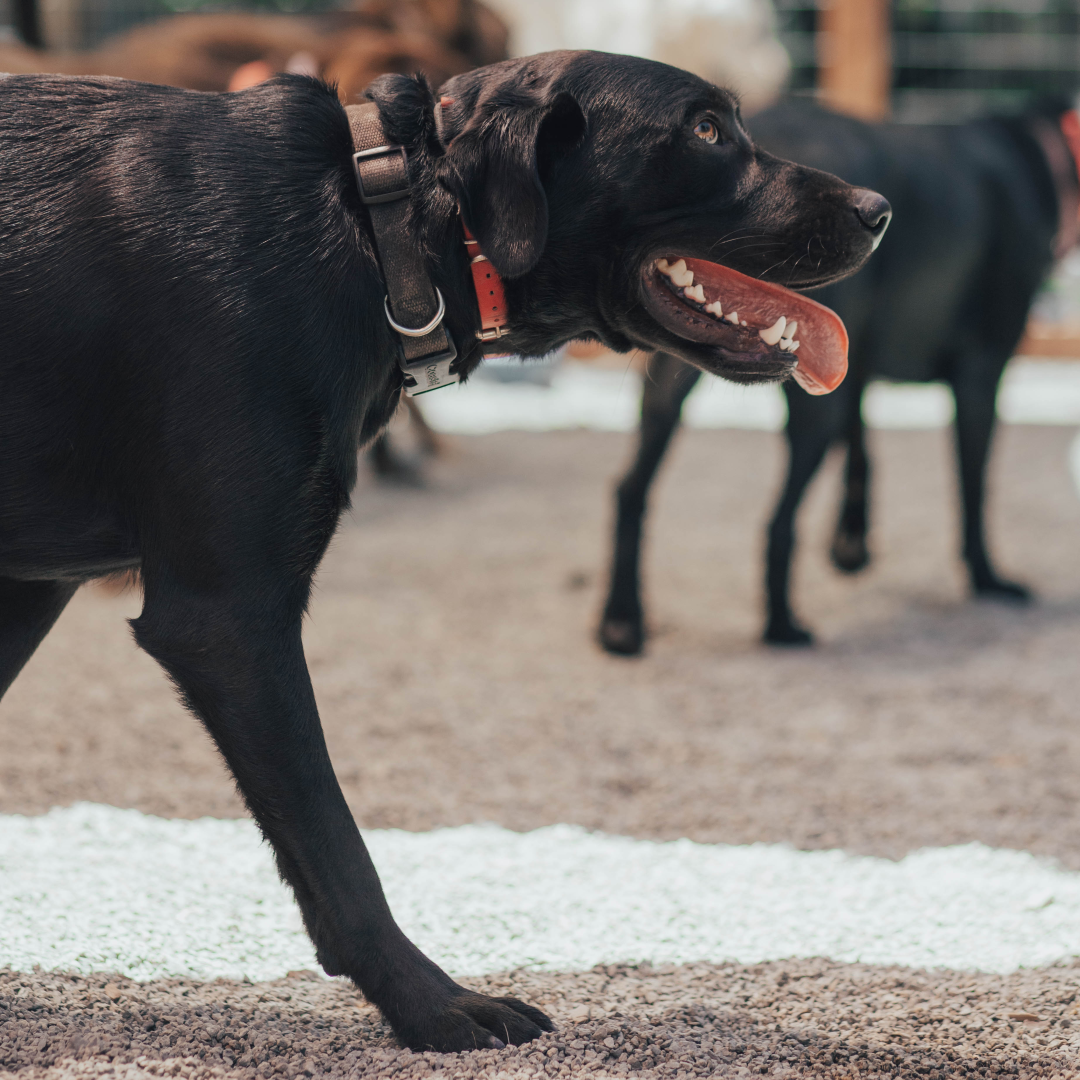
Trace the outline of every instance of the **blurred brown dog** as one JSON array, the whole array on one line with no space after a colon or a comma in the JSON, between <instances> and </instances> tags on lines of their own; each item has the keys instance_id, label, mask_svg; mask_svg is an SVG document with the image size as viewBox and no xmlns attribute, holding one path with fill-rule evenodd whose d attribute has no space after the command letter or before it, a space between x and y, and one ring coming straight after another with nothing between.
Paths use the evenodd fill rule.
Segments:
<instances>
[{"instance_id":1,"label":"blurred brown dog","mask_svg":"<svg viewBox=\"0 0 1080 1080\"><path fill-rule=\"evenodd\" d=\"M227 13L183 15L136 27L93 50L80 52L40 51L20 45L0 46L0 71L12 73L48 73L113 76L204 91L224 91L250 85L282 70L315 75L338 85L343 101L353 100L378 74L423 72L435 86L454 75L507 58L508 31L501 19L477 0L357 0L350 9L309 16Z\"/></svg>"}]
</instances>

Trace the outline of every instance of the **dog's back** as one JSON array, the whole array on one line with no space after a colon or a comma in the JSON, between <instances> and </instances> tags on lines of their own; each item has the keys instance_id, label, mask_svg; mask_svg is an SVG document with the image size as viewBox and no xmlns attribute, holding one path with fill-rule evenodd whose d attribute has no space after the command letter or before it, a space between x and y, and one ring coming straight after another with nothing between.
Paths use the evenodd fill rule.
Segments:
<instances>
[{"instance_id":1,"label":"dog's back","mask_svg":"<svg viewBox=\"0 0 1080 1080\"><path fill-rule=\"evenodd\" d=\"M0 475L0 537L5 559L21 567L44 551L71 571L108 569L132 544L143 509L132 493L154 491L174 500L184 483L176 468L242 471L245 452L275 435L248 422L250 415L301 408L321 393L330 398L344 358L355 365L360 313L355 293L363 275L355 216L348 214L350 136L343 112L331 90L312 80L290 76L241 95L209 95L107 79L16 76L0 79L0 458L19 463ZM182 400L187 430L173 430L164 420ZM234 434L227 448L206 432L226 429ZM97 561L102 551L112 552L108 566Z\"/></svg>"}]
</instances>

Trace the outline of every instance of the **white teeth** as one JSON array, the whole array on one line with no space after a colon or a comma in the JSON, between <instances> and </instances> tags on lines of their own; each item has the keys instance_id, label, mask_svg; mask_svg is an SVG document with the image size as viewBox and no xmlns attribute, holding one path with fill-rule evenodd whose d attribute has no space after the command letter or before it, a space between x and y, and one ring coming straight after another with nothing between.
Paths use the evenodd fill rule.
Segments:
<instances>
[{"instance_id":1,"label":"white teeth","mask_svg":"<svg viewBox=\"0 0 1080 1080\"><path fill-rule=\"evenodd\" d=\"M793 341L789 347L787 351L791 353L796 352L799 347L800 343L799 341Z\"/></svg>"},{"instance_id":2,"label":"white teeth","mask_svg":"<svg viewBox=\"0 0 1080 1080\"><path fill-rule=\"evenodd\" d=\"M797 321L788 321L781 336L781 342L785 341L790 342L793 338L798 326Z\"/></svg>"},{"instance_id":3,"label":"white teeth","mask_svg":"<svg viewBox=\"0 0 1080 1080\"><path fill-rule=\"evenodd\" d=\"M743 327L747 327L748 323L744 320L740 320L740 325Z\"/></svg>"},{"instance_id":4,"label":"white teeth","mask_svg":"<svg viewBox=\"0 0 1080 1080\"><path fill-rule=\"evenodd\" d=\"M656 268L673 282L678 287L690 286L693 282L693 272L686 269L685 260L681 259L672 265L666 258L657 261Z\"/></svg>"},{"instance_id":5,"label":"white teeth","mask_svg":"<svg viewBox=\"0 0 1080 1080\"><path fill-rule=\"evenodd\" d=\"M725 320L733 324L738 324L739 320L737 311L733 311L723 316Z\"/></svg>"},{"instance_id":6,"label":"white teeth","mask_svg":"<svg viewBox=\"0 0 1080 1080\"><path fill-rule=\"evenodd\" d=\"M671 265L667 273L672 282L678 287L686 287L692 285L694 276L692 271L689 271L686 267L685 260L679 259L675 264Z\"/></svg>"},{"instance_id":7,"label":"white teeth","mask_svg":"<svg viewBox=\"0 0 1080 1080\"><path fill-rule=\"evenodd\" d=\"M710 314L719 319L723 316L723 312L720 300L717 300L705 306L705 311Z\"/></svg>"},{"instance_id":8,"label":"white teeth","mask_svg":"<svg viewBox=\"0 0 1080 1080\"><path fill-rule=\"evenodd\" d=\"M702 285L699 284L690 288L684 288L683 292L685 296L699 303L704 304L705 298Z\"/></svg>"},{"instance_id":9,"label":"white teeth","mask_svg":"<svg viewBox=\"0 0 1080 1080\"><path fill-rule=\"evenodd\" d=\"M766 329L759 330L759 335L761 339L771 346L776 345L780 340L784 333L787 321L785 317L781 315L774 324Z\"/></svg>"}]
</instances>

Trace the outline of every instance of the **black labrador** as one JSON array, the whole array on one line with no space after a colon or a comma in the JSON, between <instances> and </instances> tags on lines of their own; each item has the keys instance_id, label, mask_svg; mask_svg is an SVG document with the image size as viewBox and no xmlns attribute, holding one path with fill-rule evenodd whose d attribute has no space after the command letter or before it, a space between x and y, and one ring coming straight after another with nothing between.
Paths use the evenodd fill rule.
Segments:
<instances>
[{"instance_id":1,"label":"black labrador","mask_svg":"<svg viewBox=\"0 0 1080 1080\"><path fill-rule=\"evenodd\" d=\"M1053 260L1077 240L1077 172L1068 142L1078 143L1065 103L1051 103L1022 117L988 119L958 126L921 127L868 123L831 113L804 102L790 101L757 115L752 124L755 140L775 154L824 169L885 193L899 219L865 270L814 295L840 315L850 334L850 372L845 382L829 397L812 396L791 382L784 385L788 406L789 472L768 530L766 560L767 609L766 642L809 645L813 637L792 615L788 597L795 513L806 488L834 441L847 446L846 490L831 550L833 564L847 573L867 566L867 503L869 471L861 411L862 395L870 378L916 381L946 380L955 397L957 446L963 506L963 552L975 593L1024 601L1027 589L998 575L987 552L983 526L984 477L995 417L995 400L1000 376L1021 337L1031 303ZM614 551L609 593L599 629L599 640L609 652L633 656L642 650L645 634L639 575L641 532L648 489L680 418L681 405L701 374L672 354L650 357L643 395L639 445L634 463L617 488Z\"/></svg>"},{"instance_id":2,"label":"black labrador","mask_svg":"<svg viewBox=\"0 0 1080 1080\"><path fill-rule=\"evenodd\" d=\"M82 581L139 567L145 602L132 630L215 740L296 898L324 970L351 978L409 1047L453 1051L528 1041L552 1025L535 1007L465 991L406 939L392 918L376 873L333 774L302 649L301 624L313 577L356 480L357 450L384 428L402 389L401 348L383 313L384 288L366 209L357 192L348 119L330 86L290 75L238 94L211 95L103 78L14 76L0 81L0 692L8 688ZM754 147L731 94L663 64L602 54L561 52L505 62L453 78L436 98L423 80L387 75L369 88L390 139L408 152L413 237L442 296L464 376L481 361L480 318L458 211L505 282L513 352L539 356L586 334L619 349L665 350L709 371L744 381L783 378L799 358L761 338L754 288L771 303L790 286L823 285L862 266L888 218L884 199L823 173L782 161ZM694 259L705 281L729 280L746 296L744 326L716 320L660 271ZM803 378L835 378L807 361ZM823 344L817 366L836 365Z\"/></svg>"}]
</instances>

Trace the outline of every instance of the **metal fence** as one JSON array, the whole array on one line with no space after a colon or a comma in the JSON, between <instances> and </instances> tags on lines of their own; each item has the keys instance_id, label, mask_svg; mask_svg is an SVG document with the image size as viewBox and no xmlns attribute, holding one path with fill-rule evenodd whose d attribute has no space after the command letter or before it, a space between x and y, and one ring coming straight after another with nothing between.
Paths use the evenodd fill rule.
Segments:
<instances>
[{"instance_id":1,"label":"metal fence","mask_svg":"<svg viewBox=\"0 0 1080 1080\"><path fill-rule=\"evenodd\" d=\"M919 121L960 120L983 110L1018 108L1033 95L1051 93L1075 94L1080 88L1080 0L895 0L892 6L893 114L897 119ZM242 10L299 11L323 10L339 6L344 0L0 0L0 34L12 34L17 3L36 2L43 39L52 47L85 48L138 23L180 11ZM775 0L780 35L793 60L792 90L812 94L817 78L815 37L822 0Z\"/></svg>"},{"instance_id":2,"label":"metal fence","mask_svg":"<svg viewBox=\"0 0 1080 1080\"><path fill-rule=\"evenodd\" d=\"M893 113L897 119L916 121L959 121L981 111L1018 109L1035 94L1076 94L1080 87L1080 0L895 0L892 17ZM776 0L781 37L792 57L795 92L811 93L817 78L815 42L819 5L807 0Z\"/></svg>"}]
</instances>

